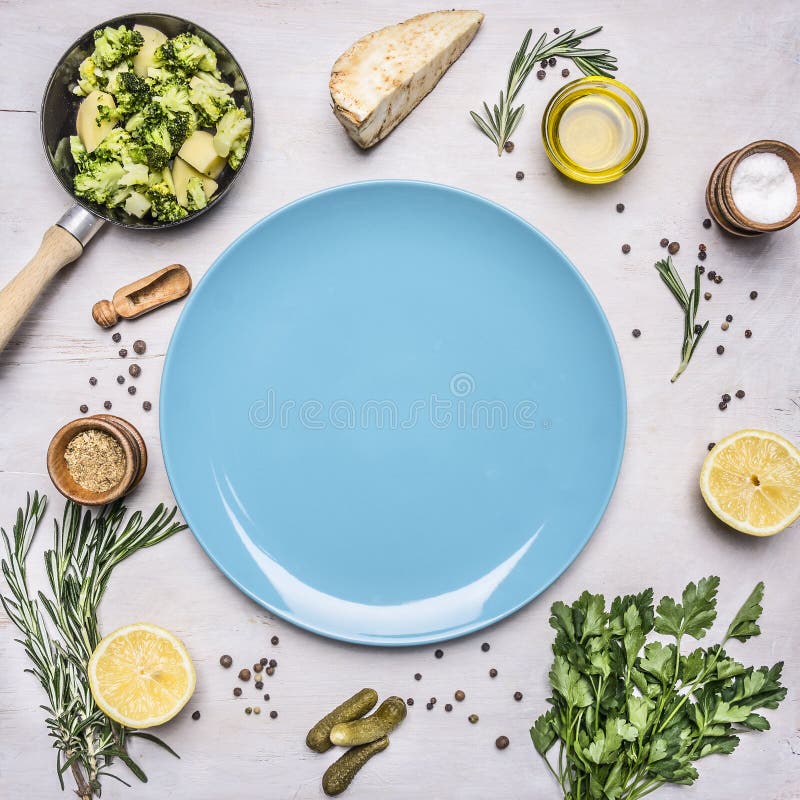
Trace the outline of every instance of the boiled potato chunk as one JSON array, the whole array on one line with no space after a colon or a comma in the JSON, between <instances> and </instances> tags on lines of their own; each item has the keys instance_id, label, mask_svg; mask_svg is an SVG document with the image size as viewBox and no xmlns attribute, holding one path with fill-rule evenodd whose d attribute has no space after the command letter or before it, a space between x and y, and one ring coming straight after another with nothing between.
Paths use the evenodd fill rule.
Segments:
<instances>
[{"instance_id":1,"label":"boiled potato chunk","mask_svg":"<svg viewBox=\"0 0 800 800\"><path fill-rule=\"evenodd\" d=\"M133 68L137 75L141 77L146 77L148 67L155 66L154 53L163 43L167 41L167 37L164 33L157 29L149 26L136 24L133 29L142 35L144 42L138 53L133 57Z\"/></svg>"},{"instance_id":2,"label":"boiled potato chunk","mask_svg":"<svg viewBox=\"0 0 800 800\"><path fill-rule=\"evenodd\" d=\"M79 107L76 121L77 133L87 152L91 154L114 127L116 123L112 120L103 120L98 123L99 106L107 106L113 109L117 106L112 95L98 90L93 90L85 98Z\"/></svg>"},{"instance_id":3,"label":"boiled potato chunk","mask_svg":"<svg viewBox=\"0 0 800 800\"><path fill-rule=\"evenodd\" d=\"M187 192L187 188L190 178L195 177L199 178L207 198L211 198L218 188L218 184L212 179L201 173L181 158L176 156L172 170L172 176L175 188L175 193L177 197L179 204L185 208L188 207Z\"/></svg>"},{"instance_id":4,"label":"boiled potato chunk","mask_svg":"<svg viewBox=\"0 0 800 800\"><path fill-rule=\"evenodd\" d=\"M182 145L177 155L199 172L212 179L216 179L222 171L226 163L225 159L218 156L214 147L212 134L202 130L196 130Z\"/></svg>"}]
</instances>

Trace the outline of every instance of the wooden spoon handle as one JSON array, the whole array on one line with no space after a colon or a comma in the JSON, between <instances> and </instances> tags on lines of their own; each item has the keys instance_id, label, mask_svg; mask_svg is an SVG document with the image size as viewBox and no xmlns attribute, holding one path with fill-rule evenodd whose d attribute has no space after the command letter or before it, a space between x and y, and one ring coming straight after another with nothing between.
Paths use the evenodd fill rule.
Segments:
<instances>
[{"instance_id":1,"label":"wooden spoon handle","mask_svg":"<svg viewBox=\"0 0 800 800\"><path fill-rule=\"evenodd\" d=\"M17 328L41 293L50 281L63 266L76 260L83 253L83 246L70 232L54 224L45 233L38 251L26 265L0 292L0 352L4 349Z\"/></svg>"}]
</instances>

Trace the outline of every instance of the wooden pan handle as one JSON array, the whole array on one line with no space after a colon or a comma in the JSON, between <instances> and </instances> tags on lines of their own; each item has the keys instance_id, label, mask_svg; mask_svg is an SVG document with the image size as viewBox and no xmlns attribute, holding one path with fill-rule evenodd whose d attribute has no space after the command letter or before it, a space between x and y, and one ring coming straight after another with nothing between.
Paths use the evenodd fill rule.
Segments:
<instances>
[{"instance_id":1,"label":"wooden pan handle","mask_svg":"<svg viewBox=\"0 0 800 800\"><path fill-rule=\"evenodd\" d=\"M0 292L0 352L4 349L19 325L49 282L63 266L76 260L83 253L83 246L70 232L54 224L45 233L38 251L26 265Z\"/></svg>"}]
</instances>

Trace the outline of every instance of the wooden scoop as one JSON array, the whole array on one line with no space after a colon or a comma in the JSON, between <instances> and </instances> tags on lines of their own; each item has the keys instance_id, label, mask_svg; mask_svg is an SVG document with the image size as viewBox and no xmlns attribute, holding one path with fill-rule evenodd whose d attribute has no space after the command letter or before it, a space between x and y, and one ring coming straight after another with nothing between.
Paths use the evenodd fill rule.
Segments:
<instances>
[{"instance_id":1,"label":"wooden scoop","mask_svg":"<svg viewBox=\"0 0 800 800\"><path fill-rule=\"evenodd\" d=\"M109 328L116 324L120 318L132 319L166 304L184 297L189 293L192 287L192 281L187 269L183 265L173 264L123 287L116 291L111 300L100 300L92 307L92 316L95 322L102 327Z\"/></svg>"}]
</instances>

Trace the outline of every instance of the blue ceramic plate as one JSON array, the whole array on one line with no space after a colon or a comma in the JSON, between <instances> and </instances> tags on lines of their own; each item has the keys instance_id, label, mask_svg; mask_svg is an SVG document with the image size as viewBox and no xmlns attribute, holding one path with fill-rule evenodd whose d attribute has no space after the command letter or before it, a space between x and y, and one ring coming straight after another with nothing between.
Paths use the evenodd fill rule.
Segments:
<instances>
[{"instance_id":1,"label":"blue ceramic plate","mask_svg":"<svg viewBox=\"0 0 800 800\"><path fill-rule=\"evenodd\" d=\"M521 218L475 195L429 183L382 181L343 186L296 201L253 226L218 258L187 302L168 350L161 387L161 436L166 467L178 503L195 536L222 571L249 596L274 613L313 632L348 641L382 645L425 644L475 631L515 611L545 589L575 558L591 536L611 496L621 462L625 431L625 390L617 349L603 312L580 274L553 244Z\"/></svg>"}]
</instances>

